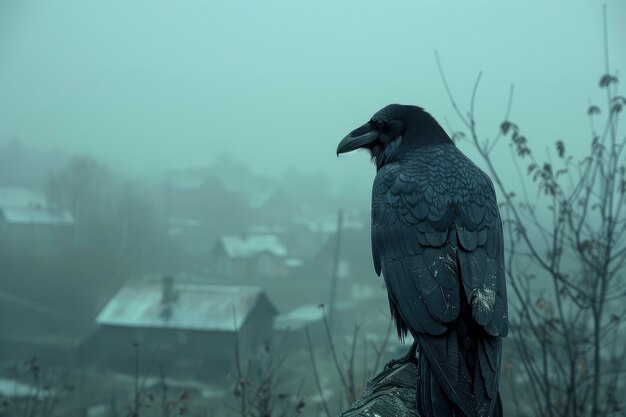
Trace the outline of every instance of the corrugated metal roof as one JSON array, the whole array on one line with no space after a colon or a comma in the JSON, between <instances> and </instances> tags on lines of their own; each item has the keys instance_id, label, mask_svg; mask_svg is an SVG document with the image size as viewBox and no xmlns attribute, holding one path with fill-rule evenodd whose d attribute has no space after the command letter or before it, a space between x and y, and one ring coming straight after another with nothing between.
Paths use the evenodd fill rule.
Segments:
<instances>
[{"instance_id":1,"label":"corrugated metal roof","mask_svg":"<svg viewBox=\"0 0 626 417\"><path fill-rule=\"evenodd\" d=\"M249 258L264 253L269 253L278 257L283 257L287 255L287 249L276 235L267 234L269 235L227 236L221 236L220 241L228 256L232 258Z\"/></svg>"},{"instance_id":2,"label":"corrugated metal roof","mask_svg":"<svg viewBox=\"0 0 626 417\"><path fill-rule=\"evenodd\" d=\"M165 318L163 314L163 283L159 281L135 281L127 284L118 291L97 316L96 323L102 325L145 328L143 327L220 331L232 331L240 329L254 307L264 294L261 287L227 286L191 283L174 283L175 300L171 304L171 316ZM237 323L233 322L236 314Z\"/></svg>"}]
</instances>

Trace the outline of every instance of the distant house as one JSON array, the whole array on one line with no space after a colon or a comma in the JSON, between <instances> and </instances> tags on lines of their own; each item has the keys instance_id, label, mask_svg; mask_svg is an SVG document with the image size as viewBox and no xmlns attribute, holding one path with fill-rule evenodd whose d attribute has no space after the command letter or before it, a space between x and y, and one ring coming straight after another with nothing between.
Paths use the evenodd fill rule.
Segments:
<instances>
[{"instance_id":1,"label":"distant house","mask_svg":"<svg viewBox=\"0 0 626 417\"><path fill-rule=\"evenodd\" d=\"M277 316L274 322L274 329L277 342L282 349L296 350L307 349L307 343L306 332L308 328L310 340L314 345L326 343L327 339L324 324L324 310L317 305L310 304L301 306L283 314Z\"/></svg>"},{"instance_id":2,"label":"distant house","mask_svg":"<svg viewBox=\"0 0 626 417\"><path fill-rule=\"evenodd\" d=\"M67 210L54 210L50 208L46 199L42 194L34 190L20 187L0 187L0 247L7 248L18 251L24 251L48 253L54 250L60 242L71 239L72 233L72 227L74 223L72 215Z\"/></svg>"},{"instance_id":3,"label":"distant house","mask_svg":"<svg viewBox=\"0 0 626 417\"><path fill-rule=\"evenodd\" d=\"M250 210L244 197L224 187L220 179L213 174L202 171L198 172L191 171L174 173L170 174L167 186L166 207L168 218L198 220L207 226L213 227L217 232L222 233L235 227L239 229L241 225L250 215Z\"/></svg>"},{"instance_id":4,"label":"distant house","mask_svg":"<svg viewBox=\"0 0 626 417\"><path fill-rule=\"evenodd\" d=\"M248 234L244 235L230 235L220 237L216 243L211 254L211 258L216 274L220 276L236 278L278 278L287 276L291 265L295 261L287 257L288 253L286 247L278 236L273 234Z\"/></svg>"},{"instance_id":5,"label":"distant house","mask_svg":"<svg viewBox=\"0 0 626 417\"><path fill-rule=\"evenodd\" d=\"M339 279L350 279L354 282L370 282L374 283L378 281L372 279L375 275L372 256L370 231L367 229L342 229L341 242L339 250L339 260L338 271ZM336 234L328 236L324 243L317 252L311 264L315 268L321 270L330 271L332 268L337 248Z\"/></svg>"},{"instance_id":6,"label":"distant house","mask_svg":"<svg viewBox=\"0 0 626 417\"><path fill-rule=\"evenodd\" d=\"M331 214L319 216L305 216L295 217L290 221L289 228L290 232L286 238L286 242L294 256L300 257L309 260L311 260L329 240L334 240L337 230L338 220L337 213L331 213ZM342 229L345 231L368 231L369 219L365 214L358 212L345 212L343 220Z\"/></svg>"},{"instance_id":7,"label":"distant house","mask_svg":"<svg viewBox=\"0 0 626 417\"><path fill-rule=\"evenodd\" d=\"M82 354L85 359L105 364L127 372L132 372L133 345L136 341L145 353L147 348L153 350L146 355L156 355L155 359L171 374L182 374L221 378L230 370L234 360L235 342L237 338L242 357L254 354L272 339L274 318L277 311L259 287L224 286L195 283L179 283L169 276L160 280L130 282L119 290L100 312L95 320L99 330L83 344Z\"/></svg>"},{"instance_id":8,"label":"distant house","mask_svg":"<svg viewBox=\"0 0 626 417\"><path fill-rule=\"evenodd\" d=\"M167 219L167 234L170 242L185 258L186 263L190 262L200 265L207 262L206 255L212 248L213 243L220 235L239 232L251 222L251 210L245 197L225 187L220 179L211 171L204 169L172 171L167 175L163 205Z\"/></svg>"},{"instance_id":9,"label":"distant house","mask_svg":"<svg viewBox=\"0 0 626 417\"><path fill-rule=\"evenodd\" d=\"M371 239L369 229L346 229L342 229L339 251L339 261L337 267L337 275L336 300L341 300L353 303L357 301L372 299L379 296L383 282L382 278L377 276L375 272L372 258ZM333 275L333 269L337 252L337 239L336 233L328 236L326 241L321 247L311 261L307 263L305 269L301 272L308 277L322 276L330 279Z\"/></svg>"},{"instance_id":10,"label":"distant house","mask_svg":"<svg viewBox=\"0 0 626 417\"><path fill-rule=\"evenodd\" d=\"M251 214L257 223L262 224L277 225L281 225L285 224L297 214L298 208L286 194L282 190L276 189L275 190L259 191L250 194L248 198L248 204L252 210Z\"/></svg>"}]
</instances>

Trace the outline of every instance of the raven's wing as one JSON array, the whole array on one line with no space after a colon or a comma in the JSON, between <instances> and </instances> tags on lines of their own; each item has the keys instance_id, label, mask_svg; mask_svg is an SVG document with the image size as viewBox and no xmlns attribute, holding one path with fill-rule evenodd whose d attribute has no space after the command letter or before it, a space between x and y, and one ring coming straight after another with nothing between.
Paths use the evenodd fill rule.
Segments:
<instances>
[{"instance_id":1,"label":"raven's wing","mask_svg":"<svg viewBox=\"0 0 626 417\"><path fill-rule=\"evenodd\" d=\"M374 184L372 206L372 251L377 274L382 272L387 286L391 310L400 335L409 330L416 339L438 384L432 384L432 390L422 390L423 402L429 402L434 408L432 415L452 415L449 409L437 409L442 389L450 400L467 416L491 415L496 403L501 348L499 336L505 336L508 330L502 228L493 185L486 175L453 146L434 146L420 149L401 164L390 164L379 170ZM474 398L481 403L487 402L491 405L483 412L476 411Z\"/></svg>"}]
</instances>

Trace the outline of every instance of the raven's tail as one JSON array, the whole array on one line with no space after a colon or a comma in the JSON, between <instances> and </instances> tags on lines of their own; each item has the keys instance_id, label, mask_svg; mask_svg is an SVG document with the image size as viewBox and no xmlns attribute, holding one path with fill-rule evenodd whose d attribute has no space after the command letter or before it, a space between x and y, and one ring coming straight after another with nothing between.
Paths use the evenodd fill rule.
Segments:
<instances>
[{"instance_id":1,"label":"raven's tail","mask_svg":"<svg viewBox=\"0 0 626 417\"><path fill-rule=\"evenodd\" d=\"M420 369L419 398L423 417L475 417L474 407L473 386L469 371L460 354L459 350L457 334L453 329L441 335L437 336L422 334L417 334L420 356L419 365Z\"/></svg>"},{"instance_id":2,"label":"raven's tail","mask_svg":"<svg viewBox=\"0 0 626 417\"><path fill-rule=\"evenodd\" d=\"M499 363L488 364L485 349L492 349L489 341L479 339L475 349L461 349L459 345L456 331L451 330L440 336L417 334L420 351L420 379L418 396L420 408L423 417L502 417L502 408L499 394L497 390L499 372L493 372L491 365L499 367ZM494 343L502 343L499 339L494 338Z\"/></svg>"},{"instance_id":3,"label":"raven's tail","mask_svg":"<svg viewBox=\"0 0 626 417\"><path fill-rule=\"evenodd\" d=\"M473 320L472 309L461 285L461 304L458 318L448 331L438 336L422 333L415 333L420 350L420 366L421 370L420 395L423 417L502 417L502 408L498 390L502 349L502 338L487 333L484 328Z\"/></svg>"},{"instance_id":4,"label":"raven's tail","mask_svg":"<svg viewBox=\"0 0 626 417\"><path fill-rule=\"evenodd\" d=\"M497 396L497 401L493 416L496 417L503 417L503 410L500 393L498 391Z\"/></svg>"},{"instance_id":5,"label":"raven's tail","mask_svg":"<svg viewBox=\"0 0 626 417\"><path fill-rule=\"evenodd\" d=\"M464 413L455 405L449 399L442 387L437 381L429 365L427 360L420 360L420 379L418 393L420 412L423 417L442 417L446 416L455 417L466 417Z\"/></svg>"}]
</instances>

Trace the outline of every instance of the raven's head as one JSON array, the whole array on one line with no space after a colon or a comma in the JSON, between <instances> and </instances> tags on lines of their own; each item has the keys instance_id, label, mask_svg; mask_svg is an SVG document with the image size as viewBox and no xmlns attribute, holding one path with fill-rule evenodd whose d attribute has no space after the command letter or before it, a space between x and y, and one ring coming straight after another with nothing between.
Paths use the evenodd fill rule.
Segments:
<instances>
[{"instance_id":1,"label":"raven's head","mask_svg":"<svg viewBox=\"0 0 626 417\"><path fill-rule=\"evenodd\" d=\"M361 148L369 150L373 161L378 169L388 163L395 161L408 151L417 147L430 144L445 143L452 144L453 142L434 118L420 107L408 105L391 104L378 111L368 122L348 134L338 145L337 154L348 152Z\"/></svg>"}]
</instances>

